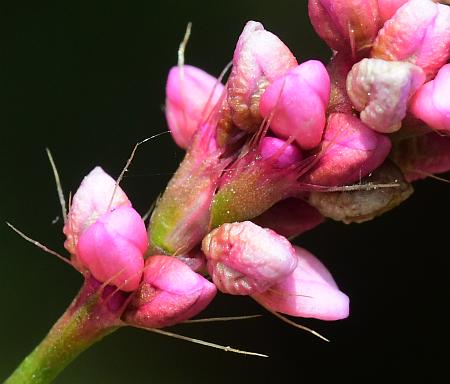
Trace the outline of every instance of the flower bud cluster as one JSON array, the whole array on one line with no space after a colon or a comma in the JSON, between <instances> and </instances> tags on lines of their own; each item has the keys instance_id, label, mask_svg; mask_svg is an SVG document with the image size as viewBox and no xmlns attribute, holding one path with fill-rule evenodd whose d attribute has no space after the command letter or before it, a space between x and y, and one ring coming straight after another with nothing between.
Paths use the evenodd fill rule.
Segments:
<instances>
[{"instance_id":1,"label":"flower bud cluster","mask_svg":"<svg viewBox=\"0 0 450 384\"><path fill-rule=\"evenodd\" d=\"M121 319L132 326L157 328L173 325L194 316L208 305L218 290L231 295L248 295L269 310L295 316L334 320L349 316L349 301L323 264L306 250L291 244L288 240L322 223L327 217L347 223L369 220L393 208L412 194L410 181L450 169L450 139L442 135L450 132L450 64L446 64L450 57L450 7L430 0L309 0L309 14L314 28L334 52L328 66L316 60L300 62L283 42L257 22L247 22L234 50L231 73L224 83L200 69L186 65L171 68L166 89L166 119L175 142L186 151L186 156L155 207L147 229L121 188L101 168L96 168L85 178L73 199L64 232L67 236L66 247L72 255L72 263L81 272L130 295Z\"/></svg>"}]
</instances>

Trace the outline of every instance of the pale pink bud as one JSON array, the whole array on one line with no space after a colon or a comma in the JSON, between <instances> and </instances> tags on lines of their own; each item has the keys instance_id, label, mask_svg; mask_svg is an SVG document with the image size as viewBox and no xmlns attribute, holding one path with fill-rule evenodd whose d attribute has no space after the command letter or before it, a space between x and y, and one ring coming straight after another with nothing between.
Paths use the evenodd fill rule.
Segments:
<instances>
[{"instance_id":1,"label":"pale pink bud","mask_svg":"<svg viewBox=\"0 0 450 384\"><path fill-rule=\"evenodd\" d=\"M132 208L128 206L122 206L102 215L80 235L77 246L77 255L81 262L92 274L97 280L114 285L124 291L132 291L138 288L144 264L143 256L147 248L148 243L145 225L139 214Z\"/></svg>"},{"instance_id":2,"label":"pale pink bud","mask_svg":"<svg viewBox=\"0 0 450 384\"><path fill-rule=\"evenodd\" d=\"M413 192L413 188L405 179L399 168L389 161L386 161L372 173L361 181L362 185L369 183L374 185L381 184L397 184L396 186L385 188L381 188L366 190L331 192L312 192L309 198L309 202L321 212L325 216L347 224L355 222L360 223L370 220L396 207L408 198Z\"/></svg>"},{"instance_id":3,"label":"pale pink bud","mask_svg":"<svg viewBox=\"0 0 450 384\"><path fill-rule=\"evenodd\" d=\"M378 32L382 25L381 20L379 16L377 0L309 0L308 9L311 22L318 35L335 51L346 51L357 57L370 47Z\"/></svg>"},{"instance_id":4,"label":"pale pink bud","mask_svg":"<svg viewBox=\"0 0 450 384\"><path fill-rule=\"evenodd\" d=\"M291 144L287 145L285 141L277 138L271 137L264 137L261 142L259 150L260 154L263 159L269 159L273 158L274 166L277 168L285 168L298 162L302 159L302 155L300 150L296 146Z\"/></svg>"},{"instance_id":5,"label":"pale pink bud","mask_svg":"<svg viewBox=\"0 0 450 384\"><path fill-rule=\"evenodd\" d=\"M356 109L361 112L360 117L363 122L376 131L384 133L390 133L400 129L402 121L406 114L406 110L409 99L416 90L422 85L425 80L425 76L422 70L418 67L409 63L388 61L377 59L363 59L362 61L354 65L347 78L347 92Z\"/></svg>"},{"instance_id":6,"label":"pale pink bud","mask_svg":"<svg viewBox=\"0 0 450 384\"><path fill-rule=\"evenodd\" d=\"M450 64L447 64L440 69L435 79L422 86L412 99L410 109L413 114L434 129L450 132Z\"/></svg>"},{"instance_id":7,"label":"pale pink bud","mask_svg":"<svg viewBox=\"0 0 450 384\"><path fill-rule=\"evenodd\" d=\"M256 224L262 227L271 229L277 233L287 238L293 238L311 229L324 222L324 216L316 209L303 200L295 198L289 198L279 202L257 217L251 220Z\"/></svg>"},{"instance_id":8,"label":"pale pink bud","mask_svg":"<svg viewBox=\"0 0 450 384\"><path fill-rule=\"evenodd\" d=\"M310 149L316 147L320 142L326 121L325 114L330 95L330 81L327 71L321 62L314 60L309 60L290 70L268 86L261 98L260 111L262 116L270 119L271 130L277 135L286 138L293 136L302 149Z\"/></svg>"},{"instance_id":9,"label":"pale pink bud","mask_svg":"<svg viewBox=\"0 0 450 384\"><path fill-rule=\"evenodd\" d=\"M131 203L122 189L118 185L116 188L116 181L112 178L100 167L95 167L83 180L79 188L73 196L66 223L63 229L63 231L67 238L64 244L65 247L75 258L76 248L79 236L103 214L107 213L108 207L111 210L121 206L131 207Z\"/></svg>"},{"instance_id":10,"label":"pale pink bud","mask_svg":"<svg viewBox=\"0 0 450 384\"><path fill-rule=\"evenodd\" d=\"M428 80L433 78L441 66L445 64L450 56L450 8L442 4L437 4L430 0L410 0L400 7L392 18L385 23L374 43L371 54L372 57L392 61L408 61L422 68Z\"/></svg>"},{"instance_id":11,"label":"pale pink bud","mask_svg":"<svg viewBox=\"0 0 450 384\"><path fill-rule=\"evenodd\" d=\"M315 318L323 320L338 320L348 317L349 313L349 299L344 293L340 291L331 274L319 260L306 250L296 246L297 265L294 271L268 290L262 293L253 294L252 297L263 306L273 311L299 317Z\"/></svg>"},{"instance_id":12,"label":"pale pink bud","mask_svg":"<svg viewBox=\"0 0 450 384\"><path fill-rule=\"evenodd\" d=\"M391 146L389 138L372 130L357 118L351 115L337 113L330 115L321 148L322 152L318 154L319 160L312 170L299 180L302 182L315 185L333 186L349 184L359 180L382 164L389 153Z\"/></svg>"},{"instance_id":13,"label":"pale pink bud","mask_svg":"<svg viewBox=\"0 0 450 384\"><path fill-rule=\"evenodd\" d=\"M450 138L432 132L424 135L408 139L402 140L395 144L391 156L404 173L406 180L411 181L422 179L433 174L446 172L450 170Z\"/></svg>"},{"instance_id":14,"label":"pale pink bud","mask_svg":"<svg viewBox=\"0 0 450 384\"><path fill-rule=\"evenodd\" d=\"M247 221L238 223L224 224L211 232L203 239L202 249L207 259L208 271L218 289L222 292L237 295L247 295L264 291L294 270L297 262L294 249L288 240L269 229L262 228L253 223Z\"/></svg>"},{"instance_id":15,"label":"pale pink bud","mask_svg":"<svg viewBox=\"0 0 450 384\"><path fill-rule=\"evenodd\" d=\"M200 124L205 121L219 100L225 87L218 80L201 69L189 65L185 65L181 67L177 66L172 68L169 73L166 86L166 107L165 112L167 121L172 135L176 143L182 148L186 149L192 141L193 136Z\"/></svg>"},{"instance_id":16,"label":"pale pink bud","mask_svg":"<svg viewBox=\"0 0 450 384\"><path fill-rule=\"evenodd\" d=\"M379 12L381 18L383 22L383 23L393 17L397 10L404 4L410 0L378 0Z\"/></svg>"},{"instance_id":17,"label":"pale pink bud","mask_svg":"<svg viewBox=\"0 0 450 384\"><path fill-rule=\"evenodd\" d=\"M203 310L212 300L216 293L216 287L202 276L196 273L180 260L169 256L152 256L147 259L142 282L125 312L124 320L131 325L153 328L164 328L182 322L194 316Z\"/></svg>"},{"instance_id":18,"label":"pale pink bud","mask_svg":"<svg viewBox=\"0 0 450 384\"><path fill-rule=\"evenodd\" d=\"M238 41L233 58L233 68L229 78L227 87L228 93L228 101L234 123L241 129L253 131L259 127L262 121L259 109L259 100L267 85L297 65L296 59L283 42L275 35L265 30L262 24L250 20L246 25Z\"/></svg>"}]
</instances>

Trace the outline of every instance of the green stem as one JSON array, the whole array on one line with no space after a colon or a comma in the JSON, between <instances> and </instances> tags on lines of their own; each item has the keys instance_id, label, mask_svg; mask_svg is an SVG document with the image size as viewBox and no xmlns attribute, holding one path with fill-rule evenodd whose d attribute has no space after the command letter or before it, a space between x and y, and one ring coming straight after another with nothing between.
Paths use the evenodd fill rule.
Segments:
<instances>
[{"instance_id":1,"label":"green stem","mask_svg":"<svg viewBox=\"0 0 450 384\"><path fill-rule=\"evenodd\" d=\"M109 298L103 298L105 291L99 288L98 282L88 278L73 302L41 342L20 364L4 384L42 384L52 382L58 374L82 352L101 339L118 328L121 309L113 307Z\"/></svg>"}]
</instances>

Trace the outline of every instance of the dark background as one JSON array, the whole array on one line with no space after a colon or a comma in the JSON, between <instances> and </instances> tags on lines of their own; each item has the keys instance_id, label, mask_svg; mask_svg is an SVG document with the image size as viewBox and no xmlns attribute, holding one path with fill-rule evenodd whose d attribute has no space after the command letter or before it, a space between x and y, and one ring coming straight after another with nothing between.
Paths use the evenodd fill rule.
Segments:
<instances>
[{"instance_id":1,"label":"dark background","mask_svg":"<svg viewBox=\"0 0 450 384\"><path fill-rule=\"evenodd\" d=\"M306 1L254 1L237 2L169 1L144 4L134 2L118 5L97 3L48 5L39 2L29 5L2 6L0 68L1 93L0 112L0 381L4 378L41 339L81 286L81 277L63 263L25 242L3 224L6 219L51 248L63 252L62 223L51 223L61 213L44 148L51 148L61 175L65 191L75 191L83 176L98 164L117 177L135 142L167 129L163 113L165 77L169 68L176 63L176 51L188 21L194 22L185 61L218 75L231 58L235 43L246 20L259 20L290 47L300 61L312 58L327 60L331 52L315 35L306 17ZM449 185L430 180L417 183L415 194L399 208L369 223L348 226L329 222L296 241L321 258L331 270L341 288L351 299L351 316L347 320L329 323L300 319L300 323L313 327L332 339L328 344L308 334L293 328L268 315L260 319L229 323L177 326L173 331L235 347L270 354L269 360L227 353L133 329L121 330L96 345L76 360L55 382L62 383L264 383L332 379L407 377L426 378L448 370L447 350L448 323L445 315L449 301L448 220L450 210ZM182 156L168 135L163 135L141 147L122 186L142 214L163 188ZM204 315L236 315L265 313L248 298L219 296Z\"/></svg>"}]
</instances>

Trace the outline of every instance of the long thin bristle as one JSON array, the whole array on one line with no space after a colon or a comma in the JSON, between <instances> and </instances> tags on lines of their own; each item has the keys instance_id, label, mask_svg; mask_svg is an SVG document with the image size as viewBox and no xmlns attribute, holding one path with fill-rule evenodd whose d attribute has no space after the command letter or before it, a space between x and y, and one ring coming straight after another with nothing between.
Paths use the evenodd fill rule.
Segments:
<instances>
[{"instance_id":1,"label":"long thin bristle","mask_svg":"<svg viewBox=\"0 0 450 384\"><path fill-rule=\"evenodd\" d=\"M36 246L44 251L57 257L64 262L72 266L72 263L66 258L55 251L52 250L35 240L26 235L14 226L8 222L5 223L15 232L27 241Z\"/></svg>"},{"instance_id":2,"label":"long thin bristle","mask_svg":"<svg viewBox=\"0 0 450 384\"><path fill-rule=\"evenodd\" d=\"M62 215L64 223L65 224L67 220L67 209L64 195L63 191L62 186L57 168L50 150L46 147L46 152L52 169L56 185L57 191L58 196L62 212Z\"/></svg>"},{"instance_id":3,"label":"long thin bristle","mask_svg":"<svg viewBox=\"0 0 450 384\"><path fill-rule=\"evenodd\" d=\"M194 338L189 337L166 331L160 329L141 327L137 327L148 331L179 339L187 341L209 347L222 350L226 352L230 352L247 355L261 357L267 357L269 356L264 354L253 352L245 351L233 348L229 346L224 346Z\"/></svg>"}]
</instances>

